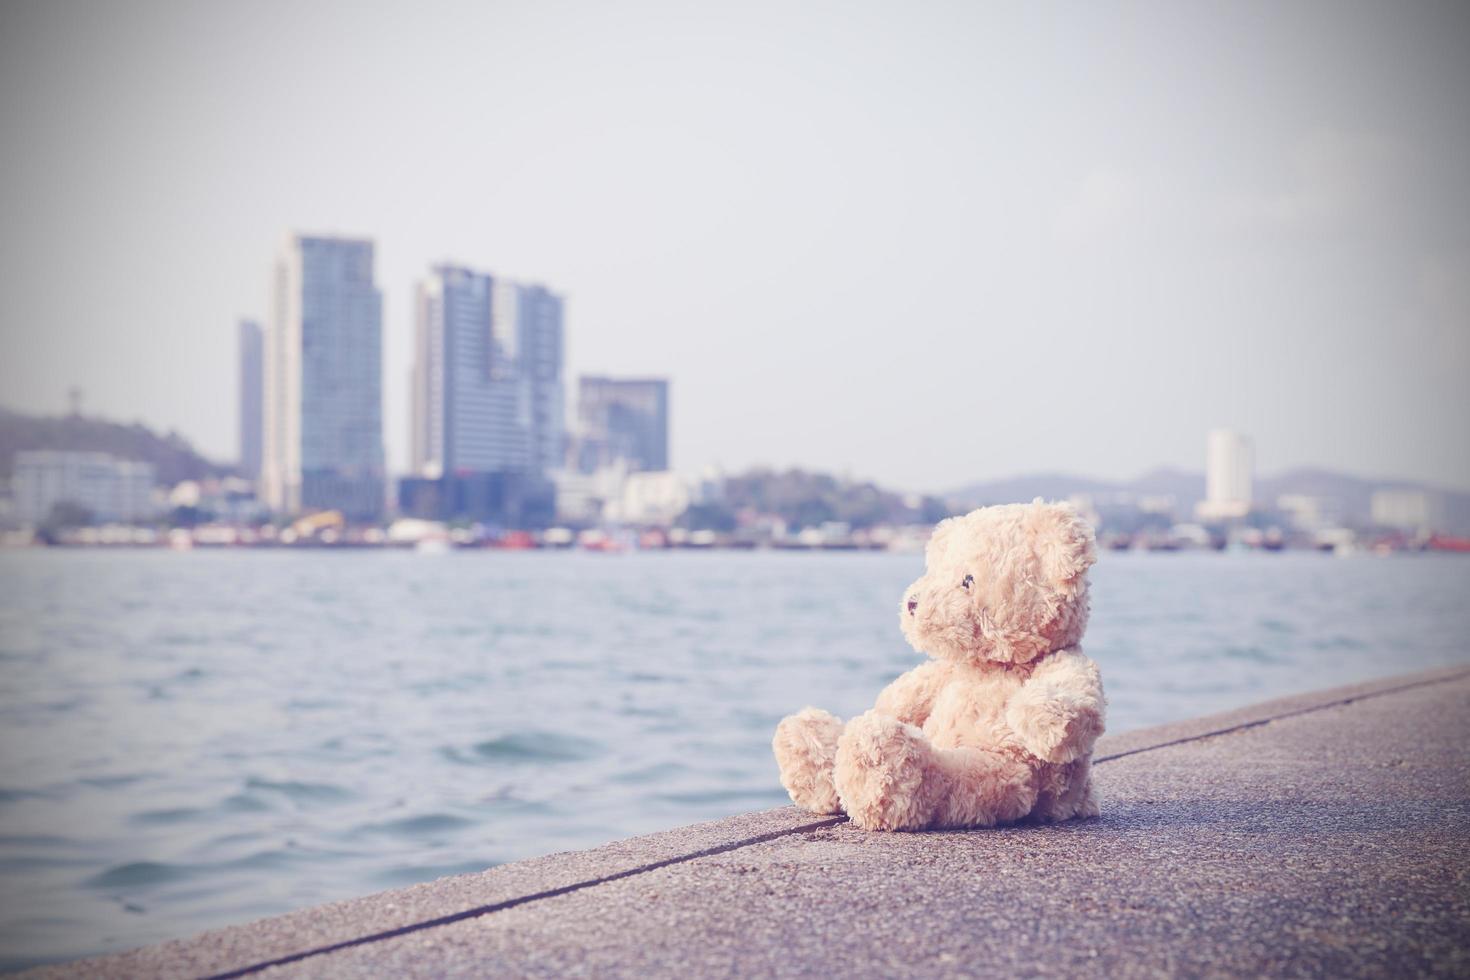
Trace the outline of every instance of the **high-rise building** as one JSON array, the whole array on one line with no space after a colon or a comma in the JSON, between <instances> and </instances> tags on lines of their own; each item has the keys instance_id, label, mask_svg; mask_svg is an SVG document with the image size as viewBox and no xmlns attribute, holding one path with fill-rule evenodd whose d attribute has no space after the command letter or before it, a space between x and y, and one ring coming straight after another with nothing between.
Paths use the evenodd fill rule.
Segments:
<instances>
[{"instance_id":1,"label":"high-rise building","mask_svg":"<svg viewBox=\"0 0 1470 980\"><path fill-rule=\"evenodd\" d=\"M1250 441L1240 433L1227 429L1215 429L1208 434L1207 445L1206 499L1198 505L1197 514L1201 519L1225 519L1242 517L1249 513L1252 502L1253 480L1253 453Z\"/></svg>"},{"instance_id":2,"label":"high-rise building","mask_svg":"<svg viewBox=\"0 0 1470 980\"><path fill-rule=\"evenodd\" d=\"M261 472L263 449L263 336L260 326L254 320L241 320L238 325L239 417L239 458L242 475L252 480L258 479Z\"/></svg>"},{"instance_id":3,"label":"high-rise building","mask_svg":"<svg viewBox=\"0 0 1470 980\"><path fill-rule=\"evenodd\" d=\"M528 525L550 515L552 488L546 475L562 457L564 440L562 369L562 301L544 287L523 285L453 265L440 265L418 286L414 364L412 376L412 476L401 488L403 510L420 516L463 517Z\"/></svg>"},{"instance_id":4,"label":"high-rise building","mask_svg":"<svg viewBox=\"0 0 1470 980\"><path fill-rule=\"evenodd\" d=\"M265 419L263 476L266 504L279 511L339 510L352 519L373 519L381 513L384 501L384 456L382 435L381 334L381 296L374 282L372 241L329 237L291 236L283 245L275 267L274 311L265 346Z\"/></svg>"},{"instance_id":5,"label":"high-rise building","mask_svg":"<svg viewBox=\"0 0 1470 980\"><path fill-rule=\"evenodd\" d=\"M622 461L632 470L661 471L669 469L668 434L668 383L666 379L627 379L585 376L580 379L578 405L579 440L576 452L578 468L587 473Z\"/></svg>"},{"instance_id":6,"label":"high-rise building","mask_svg":"<svg viewBox=\"0 0 1470 980\"><path fill-rule=\"evenodd\" d=\"M542 286L533 284L518 287L514 292L518 330L516 358L520 369L523 409L528 428L527 463L529 471L539 478L562 466L566 451L565 394L562 378L563 354L563 299Z\"/></svg>"},{"instance_id":7,"label":"high-rise building","mask_svg":"<svg viewBox=\"0 0 1470 980\"><path fill-rule=\"evenodd\" d=\"M432 479L457 473L520 472L527 470L529 432L518 406L521 392L513 357L516 323L497 320L496 292L516 288L496 281L492 276L441 264L420 284L417 292L416 352L413 379L412 463L415 475Z\"/></svg>"}]
</instances>

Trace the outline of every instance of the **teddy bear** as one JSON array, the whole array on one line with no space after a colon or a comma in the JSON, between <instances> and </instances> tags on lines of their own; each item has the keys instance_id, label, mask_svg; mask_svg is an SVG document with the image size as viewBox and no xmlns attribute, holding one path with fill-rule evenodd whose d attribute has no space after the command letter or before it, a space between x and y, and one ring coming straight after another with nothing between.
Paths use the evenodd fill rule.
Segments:
<instances>
[{"instance_id":1,"label":"teddy bear","mask_svg":"<svg viewBox=\"0 0 1470 980\"><path fill-rule=\"evenodd\" d=\"M906 590L898 608L902 633L915 650L933 659L898 678L880 693L873 708L845 723L826 711L809 707L779 723L772 741L783 785L797 806L819 814L845 813L858 828L889 831L992 826L1024 819L1047 822L1099 815L1090 772L1092 745L1103 731L1106 704L1098 668L1079 648L1089 613L1087 570L1095 561L1094 531L1072 505L1034 502L987 507L938 523L925 549L926 572Z\"/></svg>"}]
</instances>

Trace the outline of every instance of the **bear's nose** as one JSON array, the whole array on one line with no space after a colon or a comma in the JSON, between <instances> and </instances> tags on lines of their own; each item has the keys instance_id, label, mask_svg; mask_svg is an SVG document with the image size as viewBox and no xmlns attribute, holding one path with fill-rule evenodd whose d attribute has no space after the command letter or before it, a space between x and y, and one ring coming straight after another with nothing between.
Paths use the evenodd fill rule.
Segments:
<instances>
[{"instance_id":1,"label":"bear's nose","mask_svg":"<svg viewBox=\"0 0 1470 980\"><path fill-rule=\"evenodd\" d=\"M917 598L911 596L907 601L907 611L911 616L915 614L918 604Z\"/></svg>"}]
</instances>

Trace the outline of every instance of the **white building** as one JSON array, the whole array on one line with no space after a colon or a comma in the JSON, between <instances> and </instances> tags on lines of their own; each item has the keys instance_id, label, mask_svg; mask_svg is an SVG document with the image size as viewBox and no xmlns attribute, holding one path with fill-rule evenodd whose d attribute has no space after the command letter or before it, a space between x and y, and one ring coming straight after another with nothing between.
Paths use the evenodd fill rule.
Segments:
<instances>
[{"instance_id":1,"label":"white building","mask_svg":"<svg viewBox=\"0 0 1470 980\"><path fill-rule=\"evenodd\" d=\"M557 471L551 475L556 491L556 514L559 521L575 524L597 524L607 517L615 521L619 513L628 471L626 463L621 463L599 469L591 473L584 473L574 470Z\"/></svg>"},{"instance_id":2,"label":"white building","mask_svg":"<svg viewBox=\"0 0 1470 980\"><path fill-rule=\"evenodd\" d=\"M148 519L157 514L153 499L155 471L151 464L117 459L104 453L42 450L15 453L12 484L15 518L20 522L34 525L43 523L58 503L69 503L85 509L96 522L130 522Z\"/></svg>"},{"instance_id":3,"label":"white building","mask_svg":"<svg viewBox=\"0 0 1470 980\"><path fill-rule=\"evenodd\" d=\"M378 517L385 502L381 367L382 363L381 296L374 282L374 247L371 241L324 237L291 236L285 243L276 262L273 317L265 340L263 485L266 503L276 511L338 510L354 520Z\"/></svg>"},{"instance_id":4,"label":"white building","mask_svg":"<svg viewBox=\"0 0 1470 980\"><path fill-rule=\"evenodd\" d=\"M1208 434L1207 445L1206 499L1197 506L1197 516L1203 520L1216 520L1243 517L1250 511L1252 502L1253 476L1253 453L1250 441L1238 432L1226 429L1215 429Z\"/></svg>"},{"instance_id":5,"label":"white building","mask_svg":"<svg viewBox=\"0 0 1470 980\"><path fill-rule=\"evenodd\" d=\"M676 472L670 471L630 472L623 483L621 499L604 508L604 516L609 520L628 524L650 526L670 526L691 504L690 486Z\"/></svg>"},{"instance_id":6,"label":"white building","mask_svg":"<svg viewBox=\"0 0 1470 980\"><path fill-rule=\"evenodd\" d=\"M1371 495L1371 514L1374 525L1412 532L1426 533L1434 530L1441 520L1439 495L1428 492L1413 490L1378 490Z\"/></svg>"}]
</instances>

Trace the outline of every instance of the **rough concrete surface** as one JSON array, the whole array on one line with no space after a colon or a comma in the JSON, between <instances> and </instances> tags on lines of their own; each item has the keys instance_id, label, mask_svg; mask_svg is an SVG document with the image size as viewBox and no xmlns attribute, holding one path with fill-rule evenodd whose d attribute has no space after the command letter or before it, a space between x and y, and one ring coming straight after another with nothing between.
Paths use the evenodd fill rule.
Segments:
<instances>
[{"instance_id":1,"label":"rough concrete surface","mask_svg":"<svg viewBox=\"0 0 1470 980\"><path fill-rule=\"evenodd\" d=\"M55 975L170 976L246 973L264 977L333 976L956 975L1470 976L1470 670L1458 668L1274 701L1218 716L1105 739L1097 751L1103 818L1058 826L912 834L871 834L785 807L370 896L127 953L38 971Z\"/></svg>"}]
</instances>

